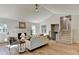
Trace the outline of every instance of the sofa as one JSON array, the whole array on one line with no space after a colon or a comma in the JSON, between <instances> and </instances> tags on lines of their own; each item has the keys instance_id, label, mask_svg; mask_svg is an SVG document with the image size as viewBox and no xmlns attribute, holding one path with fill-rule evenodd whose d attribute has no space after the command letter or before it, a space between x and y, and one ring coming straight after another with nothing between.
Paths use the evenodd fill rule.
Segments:
<instances>
[{"instance_id":1,"label":"sofa","mask_svg":"<svg viewBox=\"0 0 79 59\"><path fill-rule=\"evenodd\" d=\"M43 36L33 36L29 39L24 40L26 41L26 48L29 50L33 50L46 44L48 44L49 40L47 37Z\"/></svg>"}]
</instances>

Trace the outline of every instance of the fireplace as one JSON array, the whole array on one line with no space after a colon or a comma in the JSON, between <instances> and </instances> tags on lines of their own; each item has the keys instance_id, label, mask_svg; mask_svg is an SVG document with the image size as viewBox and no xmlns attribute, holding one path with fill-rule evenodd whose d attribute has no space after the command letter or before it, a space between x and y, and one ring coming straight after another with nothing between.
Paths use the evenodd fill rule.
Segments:
<instances>
[{"instance_id":1,"label":"fireplace","mask_svg":"<svg viewBox=\"0 0 79 59\"><path fill-rule=\"evenodd\" d=\"M20 37L22 33L18 33L18 39L21 39L21 37ZM24 33L25 35L26 37L26 33Z\"/></svg>"}]
</instances>

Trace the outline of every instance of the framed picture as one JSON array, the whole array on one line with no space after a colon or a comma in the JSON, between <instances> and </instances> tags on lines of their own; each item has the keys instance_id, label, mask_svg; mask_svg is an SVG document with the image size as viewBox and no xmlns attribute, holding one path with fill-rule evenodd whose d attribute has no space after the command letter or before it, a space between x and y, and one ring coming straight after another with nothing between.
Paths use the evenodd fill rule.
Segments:
<instances>
[{"instance_id":1,"label":"framed picture","mask_svg":"<svg viewBox=\"0 0 79 59\"><path fill-rule=\"evenodd\" d=\"M24 22L19 22L19 28L23 29L26 28L26 23Z\"/></svg>"}]
</instances>

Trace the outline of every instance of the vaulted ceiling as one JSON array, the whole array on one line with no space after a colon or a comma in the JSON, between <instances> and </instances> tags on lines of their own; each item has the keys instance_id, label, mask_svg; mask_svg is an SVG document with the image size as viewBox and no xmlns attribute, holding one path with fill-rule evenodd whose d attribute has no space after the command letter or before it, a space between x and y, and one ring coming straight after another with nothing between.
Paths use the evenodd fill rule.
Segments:
<instances>
[{"instance_id":1,"label":"vaulted ceiling","mask_svg":"<svg viewBox=\"0 0 79 59\"><path fill-rule=\"evenodd\" d=\"M52 15L55 14L71 14L71 15L75 14L79 15L79 5L78 4L74 5L76 4L39 4L39 11L37 14L35 11L35 4L0 4L0 18L4 18L18 20L23 20L23 19L28 21L35 22L39 22L46 19Z\"/></svg>"},{"instance_id":2,"label":"vaulted ceiling","mask_svg":"<svg viewBox=\"0 0 79 59\"><path fill-rule=\"evenodd\" d=\"M79 4L51 4L53 5L49 4L50 5L46 4L48 5L44 5L45 8L52 12L56 14L75 14L79 15Z\"/></svg>"}]
</instances>

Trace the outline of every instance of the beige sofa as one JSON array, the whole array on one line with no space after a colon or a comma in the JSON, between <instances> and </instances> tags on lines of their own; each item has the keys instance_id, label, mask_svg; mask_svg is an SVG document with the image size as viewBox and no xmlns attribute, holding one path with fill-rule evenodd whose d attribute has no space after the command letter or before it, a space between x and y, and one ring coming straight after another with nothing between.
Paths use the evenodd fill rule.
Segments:
<instances>
[{"instance_id":1,"label":"beige sofa","mask_svg":"<svg viewBox=\"0 0 79 59\"><path fill-rule=\"evenodd\" d=\"M47 44L48 44L49 40L47 37L43 36L31 36L33 37L29 40L26 39L26 47L28 50L32 50L39 47L44 45Z\"/></svg>"}]
</instances>

